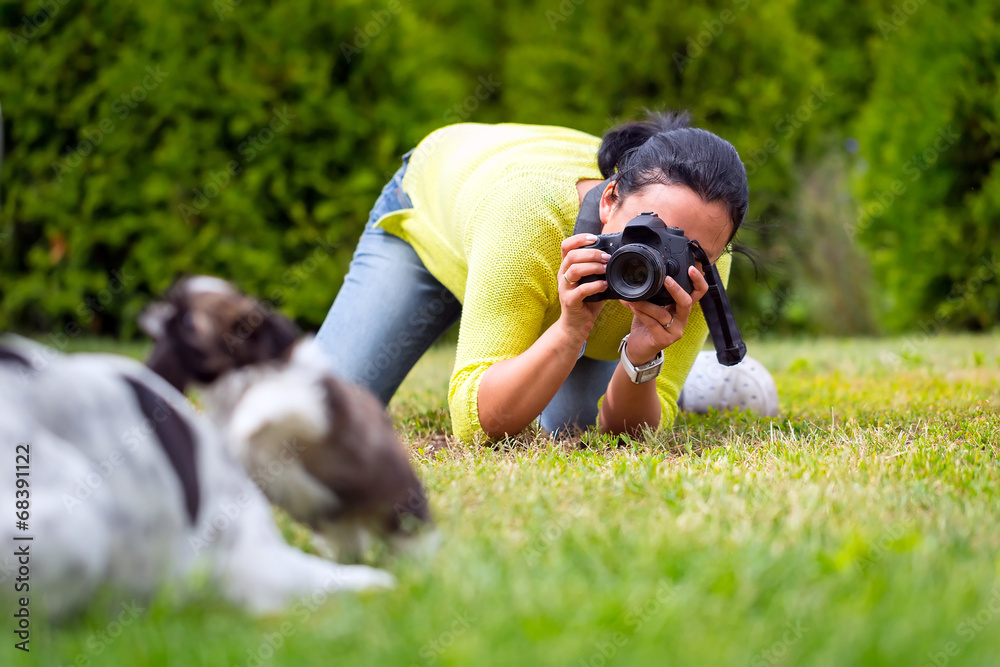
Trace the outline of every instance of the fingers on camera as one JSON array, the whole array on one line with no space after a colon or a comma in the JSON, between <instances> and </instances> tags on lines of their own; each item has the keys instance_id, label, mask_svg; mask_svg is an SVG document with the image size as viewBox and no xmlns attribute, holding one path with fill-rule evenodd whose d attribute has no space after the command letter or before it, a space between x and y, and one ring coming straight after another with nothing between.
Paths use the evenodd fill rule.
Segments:
<instances>
[{"instance_id":1,"label":"fingers on camera","mask_svg":"<svg viewBox=\"0 0 1000 667\"><path fill-rule=\"evenodd\" d=\"M602 264L606 264L611 255L595 249L576 249L567 253L565 259L571 264L593 263Z\"/></svg>"},{"instance_id":2,"label":"fingers on camera","mask_svg":"<svg viewBox=\"0 0 1000 667\"><path fill-rule=\"evenodd\" d=\"M667 290L673 298L678 308L690 307L693 302L690 295L672 278L668 276L665 280L664 283Z\"/></svg>"},{"instance_id":3,"label":"fingers on camera","mask_svg":"<svg viewBox=\"0 0 1000 667\"><path fill-rule=\"evenodd\" d=\"M582 278L586 276L605 273L605 265L600 263L589 262L573 264L565 270L565 274L570 282L579 282Z\"/></svg>"},{"instance_id":4,"label":"fingers on camera","mask_svg":"<svg viewBox=\"0 0 1000 667\"><path fill-rule=\"evenodd\" d=\"M564 257L571 251L578 248L595 243L598 239L594 234L578 234L564 239L561 243L561 249Z\"/></svg>"}]
</instances>

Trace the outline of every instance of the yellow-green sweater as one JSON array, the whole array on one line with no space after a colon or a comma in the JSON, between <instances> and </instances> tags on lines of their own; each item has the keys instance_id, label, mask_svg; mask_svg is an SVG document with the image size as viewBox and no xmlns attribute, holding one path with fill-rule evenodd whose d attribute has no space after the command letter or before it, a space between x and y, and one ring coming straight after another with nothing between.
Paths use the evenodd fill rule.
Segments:
<instances>
[{"instance_id":1,"label":"yellow-green sweater","mask_svg":"<svg viewBox=\"0 0 1000 667\"><path fill-rule=\"evenodd\" d=\"M377 224L411 244L430 272L463 304L457 352L449 387L449 404L455 436L466 442L484 436L478 417L478 392L482 375L495 362L520 355L559 317L560 309L556 273L561 261L560 242L572 233L580 203L576 183L582 179L601 179L596 157L600 139L586 133L559 127L512 124L491 125L468 123L446 126L425 137L412 155L402 185L414 207L385 215ZM662 408L661 427L670 427L676 415L678 394L709 332L700 308L696 304L682 339L665 350L664 367L656 382ZM617 301L606 301L587 340L585 356L601 360L617 360L619 340L630 331L632 314ZM731 257L727 252L716 264L724 281L728 279Z\"/></svg>"}]
</instances>

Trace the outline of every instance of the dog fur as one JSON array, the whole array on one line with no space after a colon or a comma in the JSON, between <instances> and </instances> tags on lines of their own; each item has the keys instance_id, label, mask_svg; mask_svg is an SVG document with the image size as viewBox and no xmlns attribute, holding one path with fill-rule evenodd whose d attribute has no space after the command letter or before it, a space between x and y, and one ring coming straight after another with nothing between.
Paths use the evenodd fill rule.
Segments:
<instances>
[{"instance_id":1,"label":"dog fur","mask_svg":"<svg viewBox=\"0 0 1000 667\"><path fill-rule=\"evenodd\" d=\"M156 342L147 364L182 391L193 385L201 387L205 409L223 432L229 450L245 467L270 500L313 529L319 537L317 546L333 559L356 560L365 553L375 535L407 551L432 551L435 537L424 491L381 405L368 391L335 379L321 350L309 336L299 340L293 323L218 278L199 276L178 281L162 303L156 304L140 318L140 324Z\"/></svg>"},{"instance_id":2,"label":"dog fur","mask_svg":"<svg viewBox=\"0 0 1000 667\"><path fill-rule=\"evenodd\" d=\"M187 399L158 375L138 362L114 355L92 354L63 355L42 345L11 336L0 339L0 439L13 451L16 444L28 444L30 509L27 531L14 531L13 519L0 527L0 539L11 545L13 537L34 536L31 546L30 589L18 595L29 595L48 614L59 618L83 608L99 589L108 588L121 595L145 600L164 584L184 588L207 577L227 600L258 613L275 612L301 596L326 591L352 591L393 585L390 574L361 565L338 565L288 546L275 524L269 503L225 449L217 428L193 410ZM16 488L14 474L0 475L0 497L14 500ZM9 578L18 568L9 559L0 558L0 580ZM3 585L4 594L12 594L13 585Z\"/></svg>"}]
</instances>

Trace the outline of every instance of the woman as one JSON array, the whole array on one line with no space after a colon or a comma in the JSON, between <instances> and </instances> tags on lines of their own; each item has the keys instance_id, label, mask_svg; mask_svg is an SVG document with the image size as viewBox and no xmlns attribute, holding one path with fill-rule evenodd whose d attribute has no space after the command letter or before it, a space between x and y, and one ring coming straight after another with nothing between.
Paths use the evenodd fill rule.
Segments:
<instances>
[{"instance_id":1,"label":"woman","mask_svg":"<svg viewBox=\"0 0 1000 667\"><path fill-rule=\"evenodd\" d=\"M518 433L537 418L548 432L595 425L603 432L632 434L674 422L680 390L708 333L698 302L707 289L704 275L692 266L693 294L688 294L668 276L664 285L677 302L665 308L647 302L583 301L608 287L603 279L580 282L584 276L604 274L609 255L586 247L597 237L572 232L585 194L599 186L602 233L618 233L632 217L650 211L699 242L726 281L731 261L726 249L746 216L749 194L744 166L732 145L708 131L688 127L689 115L666 113L613 128L601 139L574 130L549 126L457 124L433 132L411 151L374 206L342 287L317 337L339 375L372 389L386 404L419 357L461 315L459 342L448 394L454 434L463 441ZM628 372L653 362L663 350L662 370L654 381L635 383Z\"/></svg>"}]
</instances>

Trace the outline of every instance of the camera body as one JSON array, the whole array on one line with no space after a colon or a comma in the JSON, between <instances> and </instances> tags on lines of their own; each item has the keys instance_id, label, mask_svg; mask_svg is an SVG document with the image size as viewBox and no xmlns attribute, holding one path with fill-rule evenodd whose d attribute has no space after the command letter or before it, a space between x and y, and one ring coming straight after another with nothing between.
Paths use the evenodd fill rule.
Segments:
<instances>
[{"instance_id":1,"label":"camera body","mask_svg":"<svg viewBox=\"0 0 1000 667\"><path fill-rule=\"evenodd\" d=\"M611 255L604 275L597 274L585 276L580 279L581 283L604 279L609 283L606 291L584 298L588 302L615 299L630 301L645 301L665 307L675 301L664 286L664 279L668 276L674 279L686 292L691 293L694 289L687 269L695 264L696 259L691 247L691 242L680 228L668 226L654 213L643 213L628 222L620 233L599 235L597 242L583 247L601 250Z\"/></svg>"}]
</instances>

